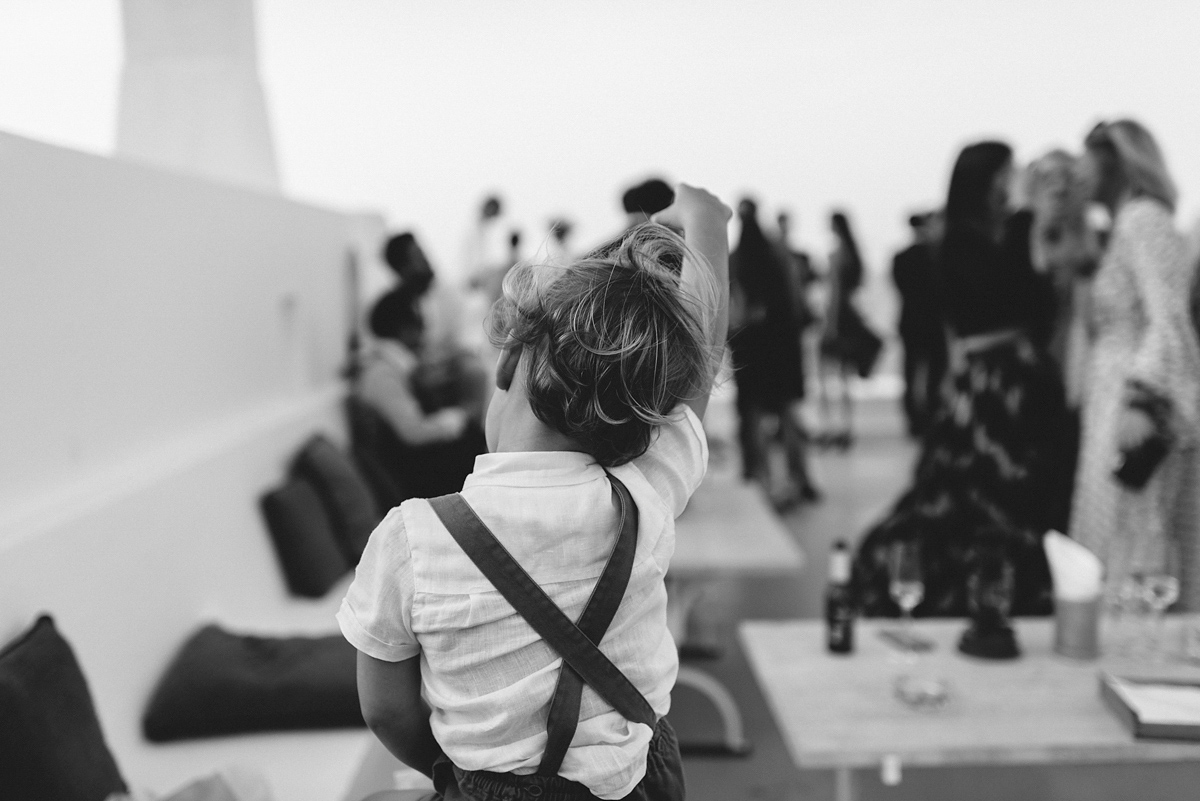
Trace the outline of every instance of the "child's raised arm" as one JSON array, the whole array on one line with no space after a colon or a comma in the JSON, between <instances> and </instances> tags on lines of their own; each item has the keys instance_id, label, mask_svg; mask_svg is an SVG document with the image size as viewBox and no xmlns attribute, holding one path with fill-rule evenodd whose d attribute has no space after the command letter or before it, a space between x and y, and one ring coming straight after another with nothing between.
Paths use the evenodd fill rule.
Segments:
<instances>
[{"instance_id":1,"label":"child's raised arm","mask_svg":"<svg viewBox=\"0 0 1200 801\"><path fill-rule=\"evenodd\" d=\"M727 336L728 320L729 278L728 268L729 252L727 225L732 213L731 209L706 190L681 183L676 187L674 204L653 216L654 221L683 231L683 237L690 251L683 263L679 289L690 296L712 304L712 315L709 321L708 344L715 355L721 353ZM704 416L711 393L706 391L699 397L686 401L701 420ZM713 375L705 385L710 386ZM720 363L714 354L714 363Z\"/></svg>"}]
</instances>

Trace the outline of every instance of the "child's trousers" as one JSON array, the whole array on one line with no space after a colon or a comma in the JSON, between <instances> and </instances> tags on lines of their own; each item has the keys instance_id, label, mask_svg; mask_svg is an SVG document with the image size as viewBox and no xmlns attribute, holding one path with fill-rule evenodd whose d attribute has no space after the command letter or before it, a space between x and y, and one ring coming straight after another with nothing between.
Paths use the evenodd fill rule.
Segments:
<instances>
[{"instance_id":1,"label":"child's trousers","mask_svg":"<svg viewBox=\"0 0 1200 801\"><path fill-rule=\"evenodd\" d=\"M559 776L463 771L443 757L434 766L434 794L427 797L429 801L564 801L599 801L584 785ZM681 759L675 732L664 717L658 723L649 746L645 777L623 801L683 801L685 794Z\"/></svg>"}]
</instances>

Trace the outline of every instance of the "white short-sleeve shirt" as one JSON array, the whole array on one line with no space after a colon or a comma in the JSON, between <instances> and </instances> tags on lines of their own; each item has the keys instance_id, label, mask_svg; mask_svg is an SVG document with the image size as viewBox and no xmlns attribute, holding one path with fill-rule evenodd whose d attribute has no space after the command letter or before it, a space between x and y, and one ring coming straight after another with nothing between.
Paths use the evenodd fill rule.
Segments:
<instances>
[{"instance_id":1,"label":"white short-sleeve shirt","mask_svg":"<svg viewBox=\"0 0 1200 801\"><path fill-rule=\"evenodd\" d=\"M337 618L343 634L358 650L381 660L398 661L421 656L422 694L430 707L432 731L448 757L461 769L532 774L540 763L546 742L545 719L562 660L509 605L458 546L425 500L413 499L392 510L372 534ZM461 493L504 546L572 620L579 617L615 543L619 519L604 470L591 456L576 451L490 453L478 457ZM659 428L646 454L610 471L627 485L639 511L638 544L628 589L599 647L644 695L659 716L667 714L678 667L677 649L667 629L665 576L675 543L674 522L703 478L709 453L702 425L691 409L682 406L671 422ZM559 774L587 786L594 795L607 799L624 798L643 778L651 728L627 721L586 685L583 691L579 725Z\"/></svg>"}]
</instances>

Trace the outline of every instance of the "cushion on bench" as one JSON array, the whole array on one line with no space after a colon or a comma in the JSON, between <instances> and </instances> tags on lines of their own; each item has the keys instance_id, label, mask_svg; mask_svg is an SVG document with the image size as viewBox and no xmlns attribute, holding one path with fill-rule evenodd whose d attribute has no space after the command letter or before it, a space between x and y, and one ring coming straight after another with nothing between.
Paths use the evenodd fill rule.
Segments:
<instances>
[{"instance_id":1,"label":"cushion on bench","mask_svg":"<svg viewBox=\"0 0 1200 801\"><path fill-rule=\"evenodd\" d=\"M37 799L41 801L102 801L110 794L128 789L105 742L85 677L68 642L60 635L50 615L41 615L32 627L0 651L0 799Z\"/></svg>"},{"instance_id":2,"label":"cushion on bench","mask_svg":"<svg viewBox=\"0 0 1200 801\"><path fill-rule=\"evenodd\" d=\"M337 541L323 504L315 488L306 480L294 477L280 487L262 495L260 505L276 550L290 592L300 596L316 598L324 595L350 567Z\"/></svg>"},{"instance_id":3,"label":"cushion on bench","mask_svg":"<svg viewBox=\"0 0 1200 801\"><path fill-rule=\"evenodd\" d=\"M398 466L402 448L389 423L370 405L350 394L346 399L344 405L354 458L374 494L378 508L386 512L413 496L412 489L406 482Z\"/></svg>"},{"instance_id":4,"label":"cushion on bench","mask_svg":"<svg viewBox=\"0 0 1200 801\"><path fill-rule=\"evenodd\" d=\"M155 689L143 718L143 732L148 739L155 742L249 732L350 727L364 727L356 690L356 650L340 635L313 637L270 637L233 634L210 623L185 642Z\"/></svg>"},{"instance_id":5,"label":"cushion on bench","mask_svg":"<svg viewBox=\"0 0 1200 801\"><path fill-rule=\"evenodd\" d=\"M309 439L299 451L292 464L292 474L309 481L321 499L339 545L350 566L357 565L370 534L382 518L370 487L360 473L353 460L324 435L316 434Z\"/></svg>"}]
</instances>

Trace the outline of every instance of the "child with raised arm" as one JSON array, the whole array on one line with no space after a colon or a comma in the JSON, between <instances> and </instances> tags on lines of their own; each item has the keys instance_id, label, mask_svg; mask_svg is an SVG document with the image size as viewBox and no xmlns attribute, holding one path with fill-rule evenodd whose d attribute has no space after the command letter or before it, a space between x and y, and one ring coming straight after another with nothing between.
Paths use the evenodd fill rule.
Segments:
<instances>
[{"instance_id":1,"label":"child with raised arm","mask_svg":"<svg viewBox=\"0 0 1200 801\"><path fill-rule=\"evenodd\" d=\"M612 245L567 265L520 265L511 271L491 317L492 339L501 350L486 427L490 453L478 457L461 493L429 500L413 499L392 510L372 535L337 617L343 633L358 650L358 684L363 717L381 742L400 760L433 778L437 799L483 801L506 799L682 799L685 793L677 742L666 718L678 666L676 646L667 629L665 576L674 547L674 523L705 474L708 452L702 422L727 329L729 208L704 190L680 184L674 204Z\"/></svg>"}]
</instances>

